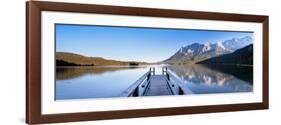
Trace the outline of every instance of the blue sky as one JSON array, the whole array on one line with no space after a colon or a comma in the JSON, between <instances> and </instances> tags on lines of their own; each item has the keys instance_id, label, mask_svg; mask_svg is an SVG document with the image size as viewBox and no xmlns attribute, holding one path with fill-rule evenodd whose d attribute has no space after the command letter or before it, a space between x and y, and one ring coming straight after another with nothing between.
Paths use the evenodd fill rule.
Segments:
<instances>
[{"instance_id":1,"label":"blue sky","mask_svg":"<svg viewBox=\"0 0 281 125\"><path fill-rule=\"evenodd\" d=\"M102 57L107 59L111 59L125 61L140 61L153 62L165 60L171 56L183 46L191 44L196 42L199 43L204 43L209 42L213 43L230 39L235 38L233 37L239 38L247 36L252 36L254 33L246 32L234 32L218 31L196 30L191 30L167 29L145 28L123 27L97 26L77 25L56 24L56 52L68 52L80 54L87 56L98 57Z\"/></svg>"}]
</instances>

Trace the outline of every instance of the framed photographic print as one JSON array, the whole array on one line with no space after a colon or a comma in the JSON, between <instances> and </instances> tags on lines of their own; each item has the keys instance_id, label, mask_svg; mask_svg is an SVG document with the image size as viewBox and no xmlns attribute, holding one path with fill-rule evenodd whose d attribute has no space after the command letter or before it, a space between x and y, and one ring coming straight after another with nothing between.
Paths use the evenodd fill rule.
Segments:
<instances>
[{"instance_id":1,"label":"framed photographic print","mask_svg":"<svg viewBox=\"0 0 281 125\"><path fill-rule=\"evenodd\" d=\"M109 119L158 116L216 112L268 109L268 16L190 11L144 8L65 3L30 1L26 3L27 48L26 53L26 122L32 124Z\"/></svg>"}]
</instances>

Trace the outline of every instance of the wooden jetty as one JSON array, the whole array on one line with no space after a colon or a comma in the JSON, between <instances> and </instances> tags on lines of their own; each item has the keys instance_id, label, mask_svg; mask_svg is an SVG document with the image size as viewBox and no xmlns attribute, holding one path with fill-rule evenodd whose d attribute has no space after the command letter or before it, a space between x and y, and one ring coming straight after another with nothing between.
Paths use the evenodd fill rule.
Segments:
<instances>
[{"instance_id":1,"label":"wooden jetty","mask_svg":"<svg viewBox=\"0 0 281 125\"><path fill-rule=\"evenodd\" d=\"M155 68L153 67L151 67L148 72L147 72L143 75L127 89L123 92L121 96L133 97L144 96L155 96L174 95L180 95L193 94L193 92L174 74L172 72L168 71L167 67L162 67L162 74L155 74Z\"/></svg>"}]
</instances>

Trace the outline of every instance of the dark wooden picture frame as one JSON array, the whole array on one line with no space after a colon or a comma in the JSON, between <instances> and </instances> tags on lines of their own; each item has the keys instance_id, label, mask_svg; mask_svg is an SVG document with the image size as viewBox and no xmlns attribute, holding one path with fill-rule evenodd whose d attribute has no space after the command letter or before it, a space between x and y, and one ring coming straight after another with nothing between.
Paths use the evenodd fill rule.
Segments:
<instances>
[{"instance_id":1,"label":"dark wooden picture frame","mask_svg":"<svg viewBox=\"0 0 281 125\"><path fill-rule=\"evenodd\" d=\"M269 29L269 21L268 16L256 15L232 14L208 12L188 11L176 10L160 9L142 8L130 7L108 6L100 5L82 4L64 3L48 2L30 1L26 3L26 123L31 124L60 122L83 121L91 120L114 119L123 118L144 117L159 116L172 115L189 114L202 113L249 110L266 109L269 109L268 80L268 65L269 57L268 59ZM263 87L262 85L263 96L262 103L254 103L234 104L218 105L200 106L178 107L155 108L151 109L145 109L114 111L87 112L83 113L77 113L55 114L45 115L41 113L41 64L41 11L77 12L80 13L93 13L106 14L127 15L138 16L159 17L178 18L191 19L198 19L211 20L228 21L253 22L262 23L263 27L262 42L263 40Z\"/></svg>"}]
</instances>

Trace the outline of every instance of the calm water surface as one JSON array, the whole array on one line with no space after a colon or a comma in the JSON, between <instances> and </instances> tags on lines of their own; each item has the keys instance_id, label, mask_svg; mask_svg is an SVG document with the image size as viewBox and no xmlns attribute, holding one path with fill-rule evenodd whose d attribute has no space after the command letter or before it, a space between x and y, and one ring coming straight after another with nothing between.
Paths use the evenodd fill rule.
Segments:
<instances>
[{"instance_id":1,"label":"calm water surface","mask_svg":"<svg viewBox=\"0 0 281 125\"><path fill-rule=\"evenodd\" d=\"M103 67L58 67L56 70L56 88L55 96L56 100L71 99L101 98L114 97L120 97L120 94L125 90L140 77L149 70L149 67L156 67L156 74L161 74L161 67L165 65L155 65L153 66L122 67L115 66ZM242 92L252 92L253 88L253 76L252 67L225 66L223 67L195 65L166 65L170 71L177 75L178 78L185 84L196 94L219 93Z\"/></svg>"}]
</instances>

